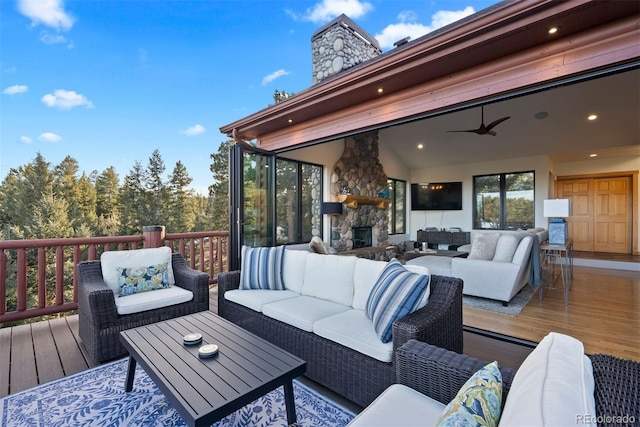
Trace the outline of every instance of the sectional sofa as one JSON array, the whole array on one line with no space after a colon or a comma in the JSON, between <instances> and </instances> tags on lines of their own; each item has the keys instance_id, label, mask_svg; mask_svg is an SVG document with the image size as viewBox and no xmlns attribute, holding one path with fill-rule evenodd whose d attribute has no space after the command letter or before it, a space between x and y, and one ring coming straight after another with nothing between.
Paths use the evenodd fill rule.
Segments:
<instances>
[{"instance_id":1,"label":"sectional sofa","mask_svg":"<svg viewBox=\"0 0 640 427\"><path fill-rule=\"evenodd\" d=\"M542 228L530 231L479 231L474 233L472 244L458 248L458 251L468 251L469 255L465 258L461 257L423 256L409 260L406 264L425 266L434 274L461 278L464 282L463 294L502 301L505 305L528 283L535 285L539 284L540 271L539 244L548 239L548 232Z\"/></svg>"},{"instance_id":2,"label":"sectional sofa","mask_svg":"<svg viewBox=\"0 0 640 427\"><path fill-rule=\"evenodd\" d=\"M367 304L382 272L389 263L346 256L317 254L304 251L282 249L281 275L276 274L281 289L240 289L251 276L258 282L271 271L271 267L257 268L245 267L248 258L243 256L244 278L241 271L220 273L218 277L218 314L225 318L292 353L307 362L306 376L361 406L367 406L387 387L396 381L396 373L393 358L396 349L412 338L457 352L462 352L462 281L456 278L428 275L428 271L420 267L409 267L414 273L406 272L409 276L422 280L425 276L429 282L428 291L420 295L416 310L393 322L391 341L383 342L377 332L373 320L367 317Z\"/></svg>"}]
</instances>

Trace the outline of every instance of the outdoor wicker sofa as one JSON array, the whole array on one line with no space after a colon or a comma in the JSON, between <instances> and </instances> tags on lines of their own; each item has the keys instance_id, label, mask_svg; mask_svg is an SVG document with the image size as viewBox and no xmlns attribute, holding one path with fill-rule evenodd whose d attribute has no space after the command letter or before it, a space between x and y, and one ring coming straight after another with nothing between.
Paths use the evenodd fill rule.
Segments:
<instances>
[{"instance_id":1,"label":"outdoor wicker sofa","mask_svg":"<svg viewBox=\"0 0 640 427\"><path fill-rule=\"evenodd\" d=\"M412 425L419 421L421 426L433 423L428 417L434 413L437 418L441 408L452 400L470 377L489 363L422 342L410 340L396 351L397 384L408 387L422 395L412 394L410 390L400 388L396 385L389 388L351 423L352 427L383 425L387 427ZM640 419L640 363L603 354L587 355L591 362L595 387L595 414L575 413L575 420L572 410L567 411L573 424L624 425L637 425ZM569 395L578 395L581 385L567 380L559 381L557 369L555 373L538 373L538 377L548 377L553 384L547 385L544 393L538 393L534 386L519 393L517 399L524 397L528 402L516 416L529 417L514 424L513 416L508 420L500 418L500 425L542 425L530 415L544 410L553 411L558 407L569 405L565 399L556 398L552 387L570 387ZM505 367L499 367L502 378L502 408L510 393L516 393L512 386L517 370ZM557 413L546 415L552 419ZM544 405L541 400L546 397L547 401ZM531 385L521 381L519 385ZM575 365L581 365L577 360Z\"/></svg>"},{"instance_id":2,"label":"outdoor wicker sofa","mask_svg":"<svg viewBox=\"0 0 640 427\"><path fill-rule=\"evenodd\" d=\"M107 286L104 280L100 261L86 261L78 264L79 285L78 293L79 333L83 344L94 362L101 363L128 354L120 342L119 335L120 331L177 317L209 309L209 276L204 273L191 269L180 254L171 254L171 262L176 286L192 292L194 297L189 301L154 309L121 315L116 310L114 291Z\"/></svg>"},{"instance_id":3,"label":"outdoor wicker sofa","mask_svg":"<svg viewBox=\"0 0 640 427\"><path fill-rule=\"evenodd\" d=\"M396 381L396 369L393 362L384 362L315 334L267 316L258 311L225 299L225 293L238 288L240 281L240 270L218 274L218 313L223 317L290 352L307 362L306 376L357 404L363 406L368 405L387 387ZM462 352L463 339L462 332L462 283L461 279L431 275L430 289L428 305L394 322L393 327L393 351L411 339L428 342L458 352Z\"/></svg>"}]
</instances>

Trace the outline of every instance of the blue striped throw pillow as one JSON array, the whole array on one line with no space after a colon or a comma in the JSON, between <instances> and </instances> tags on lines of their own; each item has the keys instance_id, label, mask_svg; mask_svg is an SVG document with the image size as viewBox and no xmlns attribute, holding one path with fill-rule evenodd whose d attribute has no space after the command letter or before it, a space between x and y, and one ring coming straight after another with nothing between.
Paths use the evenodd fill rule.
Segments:
<instances>
[{"instance_id":1,"label":"blue striped throw pillow","mask_svg":"<svg viewBox=\"0 0 640 427\"><path fill-rule=\"evenodd\" d=\"M412 273L405 269L399 261L394 258L384 267L370 293L366 307L366 315L373 321L375 329L382 342L387 344L392 338L392 325L395 320L403 317L416 310L424 293L428 290L430 276Z\"/></svg>"},{"instance_id":2,"label":"blue striped throw pillow","mask_svg":"<svg viewBox=\"0 0 640 427\"><path fill-rule=\"evenodd\" d=\"M245 246L242 247L242 265L240 277L240 289L258 289L285 290L282 269L285 245L276 247L261 247L253 248Z\"/></svg>"}]
</instances>

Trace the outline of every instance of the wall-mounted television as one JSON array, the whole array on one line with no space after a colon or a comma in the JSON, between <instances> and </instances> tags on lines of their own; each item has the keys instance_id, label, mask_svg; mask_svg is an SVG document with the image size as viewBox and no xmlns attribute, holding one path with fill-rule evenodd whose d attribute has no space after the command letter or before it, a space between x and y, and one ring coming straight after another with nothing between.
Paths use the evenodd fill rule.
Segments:
<instances>
[{"instance_id":1,"label":"wall-mounted television","mask_svg":"<svg viewBox=\"0 0 640 427\"><path fill-rule=\"evenodd\" d=\"M438 183L431 182L427 183L411 183L411 210L462 210L462 182L450 182Z\"/></svg>"}]
</instances>

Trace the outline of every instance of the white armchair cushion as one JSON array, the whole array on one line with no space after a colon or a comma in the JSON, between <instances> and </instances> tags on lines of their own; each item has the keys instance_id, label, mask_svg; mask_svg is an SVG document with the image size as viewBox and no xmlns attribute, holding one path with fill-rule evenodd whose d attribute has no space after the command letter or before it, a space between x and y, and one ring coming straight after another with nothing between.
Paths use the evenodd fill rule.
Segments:
<instances>
[{"instance_id":1,"label":"white armchair cushion","mask_svg":"<svg viewBox=\"0 0 640 427\"><path fill-rule=\"evenodd\" d=\"M392 384L349 423L347 427L384 427L397 426L402 427L433 426L437 421L445 405L409 387L399 384Z\"/></svg>"},{"instance_id":2,"label":"white armchair cushion","mask_svg":"<svg viewBox=\"0 0 640 427\"><path fill-rule=\"evenodd\" d=\"M193 300L193 293L178 286L171 285L167 288L156 290L152 292L137 293L121 298L115 297L116 310L119 315L123 315L141 312L149 310L156 309L186 302Z\"/></svg>"},{"instance_id":3,"label":"white armchair cushion","mask_svg":"<svg viewBox=\"0 0 640 427\"><path fill-rule=\"evenodd\" d=\"M166 263L168 267L167 274L168 285L175 285L175 280L172 265L172 253L171 248L164 246L165 247L133 250L117 251L109 251L103 252L100 258L103 280L113 292L117 299L120 289L119 279L121 274L117 268L135 268L143 266L148 266Z\"/></svg>"},{"instance_id":4,"label":"white armchair cushion","mask_svg":"<svg viewBox=\"0 0 640 427\"><path fill-rule=\"evenodd\" d=\"M584 349L581 342L569 336L552 332L545 337L525 360L517 371L511 386L500 421L500 426L514 426L533 425L546 426L595 425L579 421L578 416L585 415L593 420L596 416L593 370L590 360L584 353Z\"/></svg>"}]
</instances>

